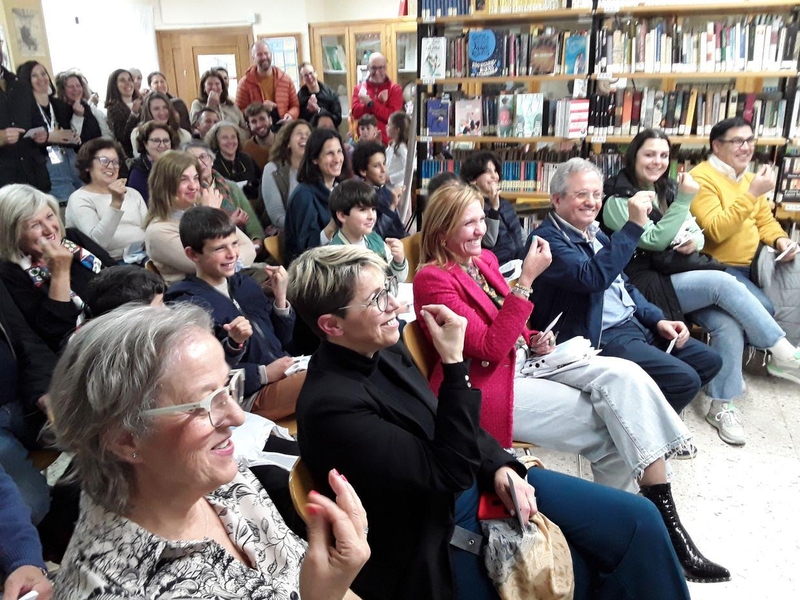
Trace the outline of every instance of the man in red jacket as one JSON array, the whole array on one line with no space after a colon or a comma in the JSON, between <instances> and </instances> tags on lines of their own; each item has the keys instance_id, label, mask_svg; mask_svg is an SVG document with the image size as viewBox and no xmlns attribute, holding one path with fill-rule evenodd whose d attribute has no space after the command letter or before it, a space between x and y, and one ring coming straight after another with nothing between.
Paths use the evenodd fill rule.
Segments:
<instances>
[{"instance_id":1,"label":"man in red jacket","mask_svg":"<svg viewBox=\"0 0 800 600\"><path fill-rule=\"evenodd\" d=\"M236 105L244 112L249 105L254 102L262 102L270 113L277 109L278 117L285 121L298 118L300 110L299 102L293 81L285 72L272 65L272 53L267 43L263 41L257 41L251 49L251 56L252 64L238 84L236 99Z\"/></svg>"},{"instance_id":2,"label":"man in red jacket","mask_svg":"<svg viewBox=\"0 0 800 600\"><path fill-rule=\"evenodd\" d=\"M402 89L398 84L391 82L386 73L387 65L386 58L378 52L371 54L368 62L369 76L367 80L355 87L352 98L352 114L355 119L359 119L365 114L371 114L376 117L384 145L388 144L390 140L386 133L386 126L390 115L403 107Z\"/></svg>"}]
</instances>

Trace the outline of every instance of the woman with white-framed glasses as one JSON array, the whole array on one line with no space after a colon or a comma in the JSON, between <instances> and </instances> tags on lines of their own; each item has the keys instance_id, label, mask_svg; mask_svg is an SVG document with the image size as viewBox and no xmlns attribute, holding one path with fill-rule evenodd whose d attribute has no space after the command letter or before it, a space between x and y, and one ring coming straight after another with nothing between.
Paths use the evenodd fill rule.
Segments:
<instances>
[{"instance_id":1,"label":"woman with white-framed glasses","mask_svg":"<svg viewBox=\"0 0 800 600\"><path fill-rule=\"evenodd\" d=\"M67 227L75 227L98 243L117 261L122 261L127 253L131 262L140 262L135 259L137 254L143 258L144 229L143 225L147 212L147 207L143 198L137 190L127 186L127 178L119 178L121 163L124 158L123 150L116 140L97 138L85 144L78 153L76 167L84 186L70 195L65 216Z\"/></svg>"},{"instance_id":2,"label":"woman with white-framed glasses","mask_svg":"<svg viewBox=\"0 0 800 600\"><path fill-rule=\"evenodd\" d=\"M245 415L237 402L242 398L242 371L229 372L222 347L211 332L211 320L202 308L187 304L170 308L124 307L93 320L75 335L55 371L51 392L58 442L75 454L77 474L83 490L80 516L56 582L56 596L67 600L104 595L125 598L186 597L289 598L317 599L342 598L370 552L366 540L367 518L358 496L344 477L332 469L327 480L336 495L334 501L312 492L310 499L309 545L289 530L269 496L249 470L236 462L230 429L243 423Z\"/></svg>"}]
</instances>

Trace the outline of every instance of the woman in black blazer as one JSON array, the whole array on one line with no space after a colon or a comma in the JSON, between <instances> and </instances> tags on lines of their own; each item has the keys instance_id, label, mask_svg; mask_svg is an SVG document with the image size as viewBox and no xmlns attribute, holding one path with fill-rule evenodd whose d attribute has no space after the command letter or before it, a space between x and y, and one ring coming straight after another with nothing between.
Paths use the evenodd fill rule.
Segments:
<instances>
[{"instance_id":1,"label":"woman in black blazer","mask_svg":"<svg viewBox=\"0 0 800 600\"><path fill-rule=\"evenodd\" d=\"M394 283L386 278L386 264L371 251L355 246L328 246L311 249L296 259L289 270L289 302L323 340L310 361L306 381L297 404L298 436L301 454L317 482L323 482L328 469L337 468L354 485L368 513L371 557L351 587L362 599L497 598L480 557L450 545L455 525L478 533L477 511L479 491L495 491L507 507L512 509L508 479L510 474L524 520L540 509L562 529L570 546L575 571L575 598L689 598L686 584L662 520L652 503L637 496L542 469L526 470L479 426L481 393L469 386L469 363L462 358L465 320L439 304L424 307L423 317L444 365L444 380L437 400L400 341Z\"/></svg>"}]
</instances>

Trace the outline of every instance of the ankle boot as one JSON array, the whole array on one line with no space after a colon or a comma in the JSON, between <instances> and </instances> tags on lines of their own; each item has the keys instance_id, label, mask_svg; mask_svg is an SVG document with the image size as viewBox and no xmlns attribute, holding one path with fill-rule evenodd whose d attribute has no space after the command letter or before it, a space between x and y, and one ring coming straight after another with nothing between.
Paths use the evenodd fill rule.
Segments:
<instances>
[{"instance_id":1,"label":"ankle boot","mask_svg":"<svg viewBox=\"0 0 800 600\"><path fill-rule=\"evenodd\" d=\"M730 580L730 572L725 568L706 559L697 548L688 533L682 525L671 493L671 487L669 483L641 487L640 491L643 496L655 504L663 519L671 541L687 580L695 582L720 582Z\"/></svg>"}]
</instances>

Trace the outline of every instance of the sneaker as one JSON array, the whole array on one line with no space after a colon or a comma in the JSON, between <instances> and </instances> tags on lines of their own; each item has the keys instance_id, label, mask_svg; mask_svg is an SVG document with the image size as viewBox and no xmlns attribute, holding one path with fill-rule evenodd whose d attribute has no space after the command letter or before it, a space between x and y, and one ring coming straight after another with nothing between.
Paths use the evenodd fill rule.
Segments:
<instances>
[{"instance_id":1,"label":"sneaker","mask_svg":"<svg viewBox=\"0 0 800 600\"><path fill-rule=\"evenodd\" d=\"M697 454L697 448L692 442L688 442L688 441L681 444L670 458L673 458L679 460L690 460L694 458Z\"/></svg>"},{"instance_id":2,"label":"sneaker","mask_svg":"<svg viewBox=\"0 0 800 600\"><path fill-rule=\"evenodd\" d=\"M706 416L706 421L712 426L716 428L721 439L729 444L739 446L745 444L745 436L743 428L740 422L741 411L732 403L721 403L717 409L713 403Z\"/></svg>"},{"instance_id":3,"label":"sneaker","mask_svg":"<svg viewBox=\"0 0 800 600\"><path fill-rule=\"evenodd\" d=\"M770 360L767 366L767 370L771 375L800 384L800 351L797 351L793 357L788 360L782 361L777 360L771 355Z\"/></svg>"}]
</instances>

